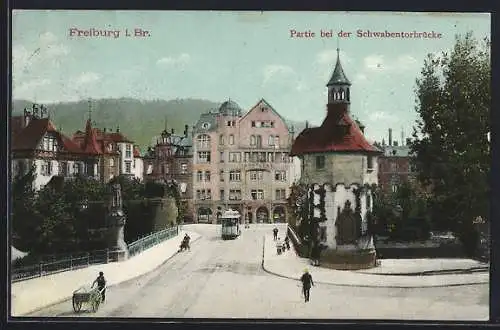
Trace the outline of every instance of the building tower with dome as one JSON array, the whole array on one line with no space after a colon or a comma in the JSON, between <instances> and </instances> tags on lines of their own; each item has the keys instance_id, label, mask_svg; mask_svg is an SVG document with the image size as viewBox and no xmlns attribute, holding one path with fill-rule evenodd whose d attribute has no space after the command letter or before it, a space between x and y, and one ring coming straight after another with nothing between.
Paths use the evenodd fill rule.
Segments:
<instances>
[{"instance_id":1,"label":"building tower with dome","mask_svg":"<svg viewBox=\"0 0 500 330\"><path fill-rule=\"evenodd\" d=\"M218 217L224 210L231 209L239 211L243 220L251 223L262 222L286 222L286 201L291 184L298 177L295 169L299 169L289 156L293 135L286 122L268 102L262 99L246 113L238 104L231 100L224 101L218 109L202 114L193 128L193 196L195 213L194 218L195 222L216 223Z\"/></svg>"},{"instance_id":2,"label":"building tower with dome","mask_svg":"<svg viewBox=\"0 0 500 330\"><path fill-rule=\"evenodd\" d=\"M323 247L321 258L323 266L340 269L355 269L368 268L375 265L376 253L371 232L370 213L373 207L373 191L377 182L377 157L381 152L367 141L364 135L364 126L358 121L352 119L350 110L351 96L351 84L345 74L340 61L339 51L337 48L337 61L331 79L327 82L328 94L326 117L320 127L305 128L297 137L292 146L291 155L301 158L301 183L307 186L309 193L307 199L308 219L301 221L310 221L312 242Z\"/></svg>"}]
</instances>

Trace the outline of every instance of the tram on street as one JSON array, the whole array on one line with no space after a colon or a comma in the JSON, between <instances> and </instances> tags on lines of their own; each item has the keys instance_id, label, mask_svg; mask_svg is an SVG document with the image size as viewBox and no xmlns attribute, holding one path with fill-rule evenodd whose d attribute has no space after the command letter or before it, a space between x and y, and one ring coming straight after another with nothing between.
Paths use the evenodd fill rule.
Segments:
<instances>
[{"instance_id":1,"label":"tram on street","mask_svg":"<svg viewBox=\"0 0 500 330\"><path fill-rule=\"evenodd\" d=\"M238 237L241 233L240 227L239 227L241 216L239 212L234 210L228 210L223 212L219 219L221 223L221 235L223 240L234 239Z\"/></svg>"}]
</instances>

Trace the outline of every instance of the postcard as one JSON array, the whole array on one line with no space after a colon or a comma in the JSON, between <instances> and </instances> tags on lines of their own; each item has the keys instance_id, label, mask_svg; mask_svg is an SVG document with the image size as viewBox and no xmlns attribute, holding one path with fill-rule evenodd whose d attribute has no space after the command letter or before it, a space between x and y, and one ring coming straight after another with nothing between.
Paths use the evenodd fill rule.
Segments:
<instances>
[{"instance_id":1,"label":"postcard","mask_svg":"<svg viewBox=\"0 0 500 330\"><path fill-rule=\"evenodd\" d=\"M111 319L115 318L192 319L455 320L487 320L489 316L489 215L490 127L490 14L474 13L221 11L128 11L14 10L12 17L11 213L10 315L21 320L36 317Z\"/></svg>"}]
</instances>

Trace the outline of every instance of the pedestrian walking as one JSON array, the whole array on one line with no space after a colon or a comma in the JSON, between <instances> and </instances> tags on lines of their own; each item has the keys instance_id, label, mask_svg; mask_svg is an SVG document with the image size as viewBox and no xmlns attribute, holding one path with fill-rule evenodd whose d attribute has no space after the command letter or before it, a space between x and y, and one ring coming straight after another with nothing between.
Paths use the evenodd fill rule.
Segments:
<instances>
[{"instance_id":1,"label":"pedestrian walking","mask_svg":"<svg viewBox=\"0 0 500 330\"><path fill-rule=\"evenodd\" d=\"M312 249L311 251L311 255L312 265L315 266L319 266L321 250L321 248L319 244L315 244Z\"/></svg>"},{"instance_id":2,"label":"pedestrian walking","mask_svg":"<svg viewBox=\"0 0 500 330\"><path fill-rule=\"evenodd\" d=\"M275 240L279 239L278 238L278 232L279 232L278 228L275 227L273 230L274 241Z\"/></svg>"},{"instance_id":3,"label":"pedestrian walking","mask_svg":"<svg viewBox=\"0 0 500 330\"><path fill-rule=\"evenodd\" d=\"M287 236L285 237L285 241L286 249L289 250L290 250L289 237Z\"/></svg>"},{"instance_id":4,"label":"pedestrian walking","mask_svg":"<svg viewBox=\"0 0 500 330\"><path fill-rule=\"evenodd\" d=\"M93 283L91 287L92 289L96 283L99 291L101 294L102 302L105 302L106 284L106 280L105 280L103 272L99 272L99 275Z\"/></svg>"},{"instance_id":5,"label":"pedestrian walking","mask_svg":"<svg viewBox=\"0 0 500 330\"><path fill-rule=\"evenodd\" d=\"M314 286L314 283L312 277L308 271L307 267L304 271L303 275L301 277L303 295L304 295L305 302L308 302L310 297L310 292L311 286Z\"/></svg>"},{"instance_id":6,"label":"pedestrian walking","mask_svg":"<svg viewBox=\"0 0 500 330\"><path fill-rule=\"evenodd\" d=\"M282 251L282 241L281 243L280 238L277 238L276 249L277 247L277 254L280 255L281 255Z\"/></svg>"}]
</instances>

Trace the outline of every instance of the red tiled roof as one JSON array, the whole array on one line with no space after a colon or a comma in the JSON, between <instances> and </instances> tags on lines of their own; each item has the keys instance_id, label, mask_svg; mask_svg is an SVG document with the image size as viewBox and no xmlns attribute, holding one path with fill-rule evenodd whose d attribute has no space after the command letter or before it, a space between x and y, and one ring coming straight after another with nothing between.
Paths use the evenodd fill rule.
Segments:
<instances>
[{"instance_id":1,"label":"red tiled roof","mask_svg":"<svg viewBox=\"0 0 500 330\"><path fill-rule=\"evenodd\" d=\"M327 107L327 116L320 127L310 128L304 129L297 137L292 147L290 155L294 156L311 153L332 152L352 152L375 153L382 152L369 143L364 136L360 129L348 114L348 104L329 104Z\"/></svg>"},{"instance_id":2,"label":"red tiled roof","mask_svg":"<svg viewBox=\"0 0 500 330\"><path fill-rule=\"evenodd\" d=\"M133 143L132 141L119 132L114 132L110 133L102 133L105 134L108 138L117 143L123 142L128 143Z\"/></svg>"},{"instance_id":3,"label":"red tiled roof","mask_svg":"<svg viewBox=\"0 0 500 330\"><path fill-rule=\"evenodd\" d=\"M52 122L47 117L42 119L33 119L29 122L28 126L19 132L13 137L12 146L12 151L29 150L36 150L43 136L48 132L54 133L63 147L64 151L75 153L83 153L79 146L69 138L58 132Z\"/></svg>"},{"instance_id":4,"label":"red tiled roof","mask_svg":"<svg viewBox=\"0 0 500 330\"><path fill-rule=\"evenodd\" d=\"M24 116L12 116L11 119L11 135L12 137L18 134L24 127Z\"/></svg>"}]
</instances>

